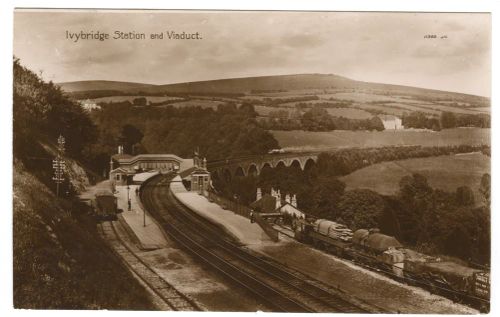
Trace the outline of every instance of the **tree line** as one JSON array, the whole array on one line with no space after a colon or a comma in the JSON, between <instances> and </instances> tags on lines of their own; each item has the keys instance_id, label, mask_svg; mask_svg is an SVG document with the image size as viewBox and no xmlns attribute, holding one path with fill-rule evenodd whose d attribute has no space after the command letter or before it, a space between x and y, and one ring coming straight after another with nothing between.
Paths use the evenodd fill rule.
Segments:
<instances>
[{"instance_id":1,"label":"tree line","mask_svg":"<svg viewBox=\"0 0 500 317\"><path fill-rule=\"evenodd\" d=\"M191 157L196 147L210 160L244 155L263 154L274 148L278 148L278 143L271 134L258 125L255 119L257 115L252 105L246 104L238 106L231 104L220 105L217 109L203 109L199 107L176 108L171 106L163 107L137 107L128 101L107 104L100 110L88 112L56 85L51 82L45 82L37 75L22 65L15 57L13 61L14 79L14 105L13 110L14 134L14 154L17 159L21 159L26 166L34 172L43 174L44 182L51 183L51 157L43 147L40 142L51 143L61 134L66 138L66 154L85 164L87 168L101 175L109 168L110 155L117 153L117 145L124 145L127 154L151 153L171 153L184 157ZM144 98L136 98L135 104L144 105Z\"/></svg>"},{"instance_id":2,"label":"tree line","mask_svg":"<svg viewBox=\"0 0 500 317\"><path fill-rule=\"evenodd\" d=\"M400 180L398 194L385 196L371 190L363 189L346 190L346 185L338 177L348 174L358 169L375 163L410 158L425 157L488 150L488 147L459 146L437 147L392 147L368 149L347 149L328 154L324 153L319 156L316 164L312 164L303 171L297 166L269 168L264 168L258 176L235 176L229 181L221 176L214 175L213 184L220 193L230 199L237 197L241 203L248 204L255 200L256 187L260 187L264 193L269 193L271 188L280 189L282 194L296 194L299 208L309 214L322 218L341 222L353 229L378 227L384 233L395 236L407 245L429 254L445 254L484 264L489 261L489 206L490 194L488 173L483 176L480 191L483 197L475 197L472 189L466 186L457 188L454 193L431 188L424 176L417 174L404 177Z\"/></svg>"},{"instance_id":3,"label":"tree line","mask_svg":"<svg viewBox=\"0 0 500 317\"><path fill-rule=\"evenodd\" d=\"M281 110L272 111L268 114L267 118L259 120L259 124L264 128L270 130L295 130L318 131L347 130L372 130L381 131L385 129L380 118L374 117L367 119L354 119L342 117L335 117L329 114L325 108L321 107L315 107L303 112L297 109L293 111Z\"/></svg>"},{"instance_id":4,"label":"tree line","mask_svg":"<svg viewBox=\"0 0 500 317\"><path fill-rule=\"evenodd\" d=\"M491 120L489 114L462 114L445 111L439 116L434 116L422 112L416 111L409 113L404 113L402 119L402 123L405 128L412 128L431 129L437 131L445 129L460 127L466 127L491 128Z\"/></svg>"},{"instance_id":5,"label":"tree line","mask_svg":"<svg viewBox=\"0 0 500 317\"><path fill-rule=\"evenodd\" d=\"M278 143L270 133L258 125L255 118L256 113L252 105L246 104L238 106L231 104L218 105L217 109L194 107L177 108L170 105L163 108L149 107L138 108L127 102L120 103L109 103L99 111L93 111L91 115L99 130L99 138L88 151L87 155L100 170L107 168L110 154L116 153L117 145L123 144L127 154L150 153L171 153L184 157L191 157L196 148L209 160L228 158L239 156L266 153L271 149L278 147Z\"/></svg>"},{"instance_id":6,"label":"tree line","mask_svg":"<svg viewBox=\"0 0 500 317\"><path fill-rule=\"evenodd\" d=\"M66 95L59 87L51 82L45 82L37 75L20 64L19 59L13 58L13 150L14 160L20 163L31 173L50 188L54 188L52 178L53 174L52 163L53 155L47 147L54 147L59 134L66 138L65 153L68 157L81 158L87 147L96 141L97 135L97 128L93 122L79 104Z\"/></svg>"},{"instance_id":7,"label":"tree line","mask_svg":"<svg viewBox=\"0 0 500 317\"><path fill-rule=\"evenodd\" d=\"M307 109L316 107L327 108L347 108L352 106L353 105L353 101L349 100L344 100L331 98L326 101L322 102L311 103L309 102L300 102L295 104L295 108L300 109Z\"/></svg>"}]
</instances>

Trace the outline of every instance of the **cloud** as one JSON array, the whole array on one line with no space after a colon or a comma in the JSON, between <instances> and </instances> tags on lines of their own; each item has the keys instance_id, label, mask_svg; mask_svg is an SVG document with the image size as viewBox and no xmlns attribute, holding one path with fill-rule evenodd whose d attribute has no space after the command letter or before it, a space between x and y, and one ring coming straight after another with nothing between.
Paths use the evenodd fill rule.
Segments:
<instances>
[{"instance_id":1,"label":"cloud","mask_svg":"<svg viewBox=\"0 0 500 317\"><path fill-rule=\"evenodd\" d=\"M35 70L42 69L56 81L103 79L155 83L160 84L218 78L301 73L332 73L359 80L398 83L455 91L459 86L464 92L489 95L489 85L470 84L471 77L481 82L489 82L491 47L491 16L487 14L447 13L304 12L156 11L52 11L24 12L19 10L15 12L14 54L20 58L22 63ZM141 41L84 41L73 43L64 39L65 30L76 31L103 31L111 33L116 30L156 33L170 30L202 33L204 40L194 41L151 40ZM446 40L426 40L424 34L448 35Z\"/></svg>"},{"instance_id":2,"label":"cloud","mask_svg":"<svg viewBox=\"0 0 500 317\"><path fill-rule=\"evenodd\" d=\"M287 35L283 38L281 42L285 45L287 45L293 48L313 48L322 44L324 40L323 39L321 35L315 34L302 34L298 33L300 34Z\"/></svg>"}]
</instances>

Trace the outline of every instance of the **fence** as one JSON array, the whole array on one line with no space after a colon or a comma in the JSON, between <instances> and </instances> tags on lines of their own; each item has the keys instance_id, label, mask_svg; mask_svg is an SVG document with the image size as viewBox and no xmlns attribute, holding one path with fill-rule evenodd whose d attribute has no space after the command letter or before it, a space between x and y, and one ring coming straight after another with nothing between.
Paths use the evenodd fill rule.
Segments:
<instances>
[{"instance_id":1,"label":"fence","mask_svg":"<svg viewBox=\"0 0 500 317\"><path fill-rule=\"evenodd\" d=\"M222 206L226 209L230 210L235 213L239 215L243 216L249 219L252 211L249 207L219 196L214 193L210 191L209 190L208 195L209 200L214 202L221 206Z\"/></svg>"},{"instance_id":2,"label":"fence","mask_svg":"<svg viewBox=\"0 0 500 317\"><path fill-rule=\"evenodd\" d=\"M273 228L271 224L261 217L258 212L253 212L250 208L246 206L230 200L226 198L221 197L210 191L209 190L208 195L209 200L214 202L226 209L230 210L237 214L245 217L251 220L252 214L255 221L273 241L277 242L279 240L278 237L279 232Z\"/></svg>"},{"instance_id":3,"label":"fence","mask_svg":"<svg viewBox=\"0 0 500 317\"><path fill-rule=\"evenodd\" d=\"M264 219L263 219L259 213L255 213L254 212L253 217L255 221L264 231L272 240L276 242L279 241L279 232L275 229L274 229L270 223L269 223Z\"/></svg>"}]
</instances>

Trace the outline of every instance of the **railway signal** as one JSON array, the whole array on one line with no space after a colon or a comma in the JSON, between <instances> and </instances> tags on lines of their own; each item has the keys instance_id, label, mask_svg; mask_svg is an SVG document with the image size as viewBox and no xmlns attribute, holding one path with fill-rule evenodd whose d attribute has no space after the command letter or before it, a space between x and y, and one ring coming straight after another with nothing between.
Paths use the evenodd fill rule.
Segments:
<instances>
[{"instance_id":1,"label":"railway signal","mask_svg":"<svg viewBox=\"0 0 500 317\"><path fill-rule=\"evenodd\" d=\"M57 155L53 162L54 176L51 178L55 181L56 185L56 195L59 196L59 189L60 185L65 179L64 180L64 175L66 168L66 164L64 160L63 155L65 151L65 139L61 134L58 139Z\"/></svg>"}]
</instances>

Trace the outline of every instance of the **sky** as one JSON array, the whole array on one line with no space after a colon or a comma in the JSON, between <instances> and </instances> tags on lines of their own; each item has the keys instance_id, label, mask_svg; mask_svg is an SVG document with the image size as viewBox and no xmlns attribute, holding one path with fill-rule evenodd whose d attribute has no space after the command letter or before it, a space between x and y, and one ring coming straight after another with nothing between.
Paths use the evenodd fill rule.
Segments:
<instances>
[{"instance_id":1,"label":"sky","mask_svg":"<svg viewBox=\"0 0 500 317\"><path fill-rule=\"evenodd\" d=\"M479 95L489 97L491 92L491 15L478 13L316 12L182 11L141 11L53 10L41 11L17 10L14 15L14 55L20 59L22 64L42 75L43 79L58 82L86 80L109 80L159 84L241 77L309 73L336 74L356 80L413 86ZM67 38L67 32L78 33L106 32L113 36L115 31L145 33L146 40L72 40ZM168 40L166 31L197 33L202 37L197 40ZM150 40L150 33L163 33L164 39ZM425 38L435 34L438 38Z\"/></svg>"}]
</instances>

